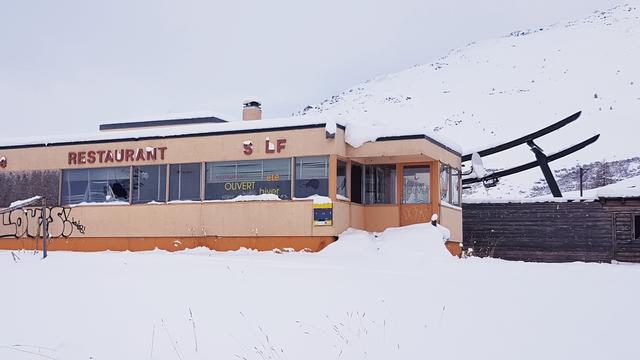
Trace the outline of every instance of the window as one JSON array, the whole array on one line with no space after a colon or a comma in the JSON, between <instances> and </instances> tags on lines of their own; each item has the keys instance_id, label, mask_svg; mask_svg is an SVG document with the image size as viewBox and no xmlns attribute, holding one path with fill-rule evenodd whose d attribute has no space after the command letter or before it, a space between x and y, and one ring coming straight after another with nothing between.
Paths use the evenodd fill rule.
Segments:
<instances>
[{"instance_id":1,"label":"window","mask_svg":"<svg viewBox=\"0 0 640 360\"><path fill-rule=\"evenodd\" d=\"M154 201L163 202L166 200L166 165L153 165L151 166L137 166L133 167L132 184L132 203L146 203Z\"/></svg>"},{"instance_id":2,"label":"window","mask_svg":"<svg viewBox=\"0 0 640 360\"><path fill-rule=\"evenodd\" d=\"M190 164L174 164L170 165L170 183L169 190L170 200L200 200L200 189L201 163L192 163Z\"/></svg>"},{"instance_id":3,"label":"window","mask_svg":"<svg viewBox=\"0 0 640 360\"><path fill-rule=\"evenodd\" d=\"M363 168L360 164L352 163L351 170L351 190L350 194L352 202L360 204L364 203L363 202Z\"/></svg>"},{"instance_id":4,"label":"window","mask_svg":"<svg viewBox=\"0 0 640 360\"><path fill-rule=\"evenodd\" d=\"M460 206L461 202L461 171L446 164L441 164L440 175L440 196L441 202L445 202L452 205Z\"/></svg>"},{"instance_id":5,"label":"window","mask_svg":"<svg viewBox=\"0 0 640 360\"><path fill-rule=\"evenodd\" d=\"M403 176L403 204L415 204L430 203L430 168L427 164L422 166L410 166L404 167Z\"/></svg>"},{"instance_id":6,"label":"window","mask_svg":"<svg viewBox=\"0 0 640 360\"><path fill-rule=\"evenodd\" d=\"M338 159L337 164L337 174L336 193L340 199L342 196L344 200L348 197L347 192L347 163Z\"/></svg>"},{"instance_id":7,"label":"window","mask_svg":"<svg viewBox=\"0 0 640 360\"><path fill-rule=\"evenodd\" d=\"M459 169L452 168L451 181L451 196L452 200L451 204L457 206L461 206L461 170Z\"/></svg>"},{"instance_id":8,"label":"window","mask_svg":"<svg viewBox=\"0 0 640 360\"><path fill-rule=\"evenodd\" d=\"M62 195L62 204L76 204L84 202L101 202L129 201L129 192L130 182L129 175L130 167L118 167L116 168L106 168L84 169L63 170Z\"/></svg>"},{"instance_id":9,"label":"window","mask_svg":"<svg viewBox=\"0 0 640 360\"><path fill-rule=\"evenodd\" d=\"M39 195L45 198L47 205L58 204L61 172L58 170L31 170L29 171L20 171L0 172L0 208L8 207L12 202L33 197Z\"/></svg>"},{"instance_id":10,"label":"window","mask_svg":"<svg viewBox=\"0 0 640 360\"><path fill-rule=\"evenodd\" d=\"M374 166L366 166L365 171L365 204L396 204L396 169L395 165L376 165Z\"/></svg>"},{"instance_id":11,"label":"window","mask_svg":"<svg viewBox=\"0 0 640 360\"><path fill-rule=\"evenodd\" d=\"M272 194L276 195L281 199L291 199L291 158L278 159L241 161L207 163L205 170L205 200L223 200L232 199L240 195L249 195Z\"/></svg>"},{"instance_id":12,"label":"window","mask_svg":"<svg viewBox=\"0 0 640 360\"><path fill-rule=\"evenodd\" d=\"M451 167L445 164L441 164L440 171L440 198L441 202L451 203Z\"/></svg>"},{"instance_id":13,"label":"window","mask_svg":"<svg viewBox=\"0 0 640 360\"><path fill-rule=\"evenodd\" d=\"M634 215L634 232L635 230L634 239L636 240L640 240L640 215Z\"/></svg>"},{"instance_id":14,"label":"window","mask_svg":"<svg viewBox=\"0 0 640 360\"><path fill-rule=\"evenodd\" d=\"M314 156L312 157L302 157L296 158L295 196L299 198L303 198L314 195L328 196L328 156Z\"/></svg>"}]
</instances>

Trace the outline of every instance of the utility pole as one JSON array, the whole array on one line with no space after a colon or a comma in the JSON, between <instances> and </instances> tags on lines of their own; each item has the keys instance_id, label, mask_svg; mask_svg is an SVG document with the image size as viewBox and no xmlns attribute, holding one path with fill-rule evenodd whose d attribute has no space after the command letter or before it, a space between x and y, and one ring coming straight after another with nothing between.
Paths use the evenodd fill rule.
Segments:
<instances>
[{"instance_id":1,"label":"utility pole","mask_svg":"<svg viewBox=\"0 0 640 360\"><path fill-rule=\"evenodd\" d=\"M47 243L49 238L48 229L48 218L46 215L46 211L47 209L46 204L46 200L43 196L42 201L41 215L42 217L42 228L43 234L42 232L43 250L43 258L44 260L47 256Z\"/></svg>"},{"instance_id":2,"label":"utility pole","mask_svg":"<svg viewBox=\"0 0 640 360\"><path fill-rule=\"evenodd\" d=\"M580 196L582 199L583 195L583 177L586 172L591 169L585 169L581 166L579 169L579 174L580 192Z\"/></svg>"}]
</instances>

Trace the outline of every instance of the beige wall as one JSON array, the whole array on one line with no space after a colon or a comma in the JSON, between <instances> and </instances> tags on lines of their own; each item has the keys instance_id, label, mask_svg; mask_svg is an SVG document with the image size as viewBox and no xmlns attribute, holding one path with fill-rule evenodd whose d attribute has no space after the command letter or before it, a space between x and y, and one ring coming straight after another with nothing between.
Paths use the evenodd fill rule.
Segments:
<instances>
[{"instance_id":1,"label":"beige wall","mask_svg":"<svg viewBox=\"0 0 640 360\"><path fill-rule=\"evenodd\" d=\"M350 217L351 227L357 229L365 230L365 207L361 205L357 204L350 204Z\"/></svg>"},{"instance_id":2,"label":"beige wall","mask_svg":"<svg viewBox=\"0 0 640 360\"><path fill-rule=\"evenodd\" d=\"M222 136L208 136L108 143L41 147L17 149L0 150L0 157L6 157L8 166L0 171L40 170L140 165L151 164L180 163L260 159L333 154L342 155L346 154L346 144L344 140L344 132L339 128L334 139L326 139L324 127L310 129L282 131L271 131L247 134L230 134ZM148 147L158 148L166 147L164 161L159 157L154 161L119 162L68 165L68 152L84 152L100 150L144 149ZM273 142L279 139L286 139L286 147L279 153L269 154L265 152L265 141L267 137ZM249 139L253 144L253 152L250 156L244 154L243 143Z\"/></svg>"},{"instance_id":3,"label":"beige wall","mask_svg":"<svg viewBox=\"0 0 640 360\"><path fill-rule=\"evenodd\" d=\"M462 242L462 212L461 208L457 208L451 207L444 205L440 205L440 224L450 230L450 241Z\"/></svg>"},{"instance_id":4,"label":"beige wall","mask_svg":"<svg viewBox=\"0 0 640 360\"><path fill-rule=\"evenodd\" d=\"M84 235L74 230L73 237L102 237L106 236L119 237L131 236L142 237L168 236L313 236L312 209L312 201L251 201L249 202L205 202L146 205L88 205L71 207L71 216L86 228Z\"/></svg>"},{"instance_id":5,"label":"beige wall","mask_svg":"<svg viewBox=\"0 0 640 360\"><path fill-rule=\"evenodd\" d=\"M365 206L365 230L372 232L380 232L389 227L398 227L400 224L400 209L398 205L373 205L369 206Z\"/></svg>"}]
</instances>

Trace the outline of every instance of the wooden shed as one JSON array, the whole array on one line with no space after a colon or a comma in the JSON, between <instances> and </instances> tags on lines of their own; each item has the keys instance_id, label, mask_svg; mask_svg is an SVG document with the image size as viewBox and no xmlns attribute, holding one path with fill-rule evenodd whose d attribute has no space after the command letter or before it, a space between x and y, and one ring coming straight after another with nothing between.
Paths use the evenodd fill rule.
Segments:
<instances>
[{"instance_id":1,"label":"wooden shed","mask_svg":"<svg viewBox=\"0 0 640 360\"><path fill-rule=\"evenodd\" d=\"M547 262L569 262L574 261L597 262L640 262L640 176L590 192L588 198L569 199L569 198L537 200L463 202L463 246L468 252L471 248L474 255L484 257L493 257L512 260Z\"/></svg>"}]
</instances>

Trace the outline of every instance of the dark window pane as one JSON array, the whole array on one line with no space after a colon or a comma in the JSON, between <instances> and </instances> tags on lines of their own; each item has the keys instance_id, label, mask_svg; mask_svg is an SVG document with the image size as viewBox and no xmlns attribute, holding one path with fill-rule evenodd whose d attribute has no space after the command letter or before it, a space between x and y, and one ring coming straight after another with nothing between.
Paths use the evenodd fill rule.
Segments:
<instances>
[{"instance_id":1,"label":"dark window pane","mask_svg":"<svg viewBox=\"0 0 640 360\"><path fill-rule=\"evenodd\" d=\"M174 164L170 165L170 200L200 200L200 173L201 163L192 163L190 164Z\"/></svg>"},{"instance_id":2,"label":"dark window pane","mask_svg":"<svg viewBox=\"0 0 640 360\"><path fill-rule=\"evenodd\" d=\"M76 204L86 201L86 192L88 185L88 169L74 169L72 170L63 170L62 195L61 204Z\"/></svg>"},{"instance_id":3,"label":"dark window pane","mask_svg":"<svg viewBox=\"0 0 640 360\"><path fill-rule=\"evenodd\" d=\"M352 163L351 170L351 201L355 203L362 204L362 179L363 181L362 173L363 169L362 166L354 163Z\"/></svg>"},{"instance_id":4,"label":"dark window pane","mask_svg":"<svg viewBox=\"0 0 640 360\"><path fill-rule=\"evenodd\" d=\"M430 167L426 165L424 166L409 166L404 168L403 177L403 183L404 187L402 203L409 204L430 203Z\"/></svg>"},{"instance_id":5,"label":"dark window pane","mask_svg":"<svg viewBox=\"0 0 640 360\"><path fill-rule=\"evenodd\" d=\"M397 182L396 177L396 169L395 165L374 165L374 166L365 166L365 204L392 204L396 203L396 186Z\"/></svg>"},{"instance_id":6,"label":"dark window pane","mask_svg":"<svg viewBox=\"0 0 640 360\"><path fill-rule=\"evenodd\" d=\"M287 158L279 159L257 160L226 162L206 163L205 200L225 200L232 199L240 195L250 195L273 194L282 199L291 199L291 160Z\"/></svg>"},{"instance_id":7,"label":"dark window pane","mask_svg":"<svg viewBox=\"0 0 640 360\"><path fill-rule=\"evenodd\" d=\"M336 191L337 195L340 195L346 198L347 196L347 163L338 159L337 164L337 178Z\"/></svg>"},{"instance_id":8,"label":"dark window pane","mask_svg":"<svg viewBox=\"0 0 640 360\"><path fill-rule=\"evenodd\" d=\"M636 215L634 216L635 222L634 220L635 230L635 238L636 240L640 240L640 215Z\"/></svg>"},{"instance_id":9,"label":"dark window pane","mask_svg":"<svg viewBox=\"0 0 640 360\"><path fill-rule=\"evenodd\" d=\"M132 190L133 194L132 203L146 203L154 201L163 202L166 200L166 165L153 165L151 166L147 166L133 167L133 179Z\"/></svg>"},{"instance_id":10,"label":"dark window pane","mask_svg":"<svg viewBox=\"0 0 640 360\"><path fill-rule=\"evenodd\" d=\"M304 157L296 158L296 171L295 196L299 198L303 198L314 195L328 196L328 156L315 156L311 157Z\"/></svg>"}]
</instances>

